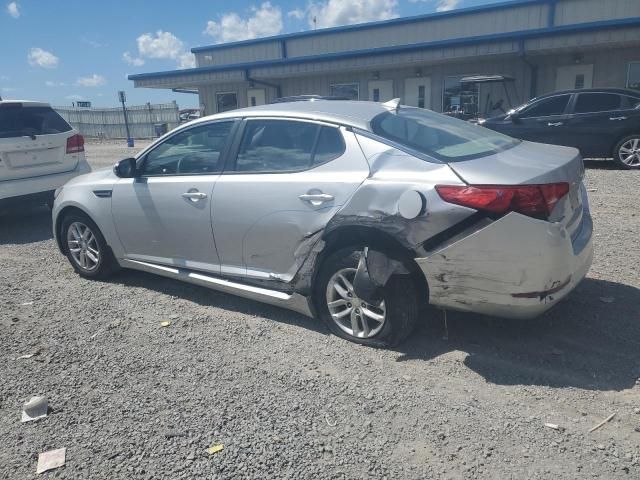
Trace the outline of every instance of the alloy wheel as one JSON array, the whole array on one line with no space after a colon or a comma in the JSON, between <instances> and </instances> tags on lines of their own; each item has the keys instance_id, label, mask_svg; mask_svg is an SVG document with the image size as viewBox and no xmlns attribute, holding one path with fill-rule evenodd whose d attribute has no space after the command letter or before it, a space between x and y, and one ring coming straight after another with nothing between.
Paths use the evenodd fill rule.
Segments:
<instances>
[{"instance_id":1,"label":"alloy wheel","mask_svg":"<svg viewBox=\"0 0 640 480\"><path fill-rule=\"evenodd\" d=\"M354 291L352 283L356 272L356 268L344 268L335 273L330 279L327 285L326 298L328 309L332 319L341 330L351 336L364 339L373 337L381 331L386 321L386 309L384 299L376 305L369 304L357 297Z\"/></svg>"},{"instance_id":2,"label":"alloy wheel","mask_svg":"<svg viewBox=\"0 0 640 480\"><path fill-rule=\"evenodd\" d=\"M630 139L621 145L618 151L618 155L621 162L627 165L632 167L636 167L640 166L640 137Z\"/></svg>"},{"instance_id":3,"label":"alloy wheel","mask_svg":"<svg viewBox=\"0 0 640 480\"><path fill-rule=\"evenodd\" d=\"M100 263L101 255L99 244L95 235L88 226L80 222L74 222L69 225L67 232L67 246L72 257L77 266L86 271L92 271L96 269Z\"/></svg>"}]
</instances>

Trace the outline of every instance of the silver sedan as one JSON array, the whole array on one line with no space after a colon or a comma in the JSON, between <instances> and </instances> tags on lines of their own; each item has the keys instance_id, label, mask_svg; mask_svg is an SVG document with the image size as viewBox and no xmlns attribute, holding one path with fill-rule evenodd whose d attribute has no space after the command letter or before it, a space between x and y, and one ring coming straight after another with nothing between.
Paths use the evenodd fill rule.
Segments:
<instances>
[{"instance_id":1,"label":"silver sedan","mask_svg":"<svg viewBox=\"0 0 640 480\"><path fill-rule=\"evenodd\" d=\"M57 191L53 213L54 233L60 249L80 276L102 279L120 268L141 270L284 307L322 319L336 335L366 345L391 346L408 337L425 305L512 318L531 318L543 313L568 294L585 276L592 261L592 225L583 178L583 162L576 149L525 142L433 112L389 102L314 101L276 104L231 111L199 119L173 130L133 158L122 159L114 168L78 177Z\"/></svg>"}]
</instances>

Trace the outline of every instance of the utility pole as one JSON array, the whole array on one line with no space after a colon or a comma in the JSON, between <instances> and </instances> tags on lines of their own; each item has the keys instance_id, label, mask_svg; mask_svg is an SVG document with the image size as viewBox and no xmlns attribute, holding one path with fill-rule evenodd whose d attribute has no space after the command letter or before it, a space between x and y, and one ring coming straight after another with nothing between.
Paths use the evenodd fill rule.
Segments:
<instances>
[{"instance_id":1,"label":"utility pole","mask_svg":"<svg viewBox=\"0 0 640 480\"><path fill-rule=\"evenodd\" d=\"M119 100L122 104L127 137L127 143L128 147L134 147L134 142L133 138L131 138L126 107L125 104L126 100L126 96L124 91L119 91L118 94Z\"/></svg>"}]
</instances>

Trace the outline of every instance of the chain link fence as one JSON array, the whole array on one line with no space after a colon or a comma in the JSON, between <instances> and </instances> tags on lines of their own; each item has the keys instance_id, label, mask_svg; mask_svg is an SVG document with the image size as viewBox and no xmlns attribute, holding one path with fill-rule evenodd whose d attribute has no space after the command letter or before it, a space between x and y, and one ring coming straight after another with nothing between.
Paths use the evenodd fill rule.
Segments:
<instances>
[{"instance_id":1,"label":"chain link fence","mask_svg":"<svg viewBox=\"0 0 640 480\"><path fill-rule=\"evenodd\" d=\"M109 139L127 138L126 130L122 108L90 108L68 107L53 107L66 121L86 137ZM175 102L164 104L150 104L135 106L127 106L127 113L131 138L156 138L156 125L167 124L167 132L180 124L178 104Z\"/></svg>"}]
</instances>

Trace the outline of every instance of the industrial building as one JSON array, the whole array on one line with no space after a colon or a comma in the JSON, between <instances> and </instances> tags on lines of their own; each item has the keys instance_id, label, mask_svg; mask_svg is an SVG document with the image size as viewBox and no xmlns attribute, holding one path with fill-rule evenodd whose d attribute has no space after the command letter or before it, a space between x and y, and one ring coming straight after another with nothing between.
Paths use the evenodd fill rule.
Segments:
<instances>
[{"instance_id":1,"label":"industrial building","mask_svg":"<svg viewBox=\"0 0 640 480\"><path fill-rule=\"evenodd\" d=\"M484 6L369 23L279 35L270 37L193 48L197 68L130 75L136 87L198 91L201 107L206 114L270 102L278 97L307 94L346 96L353 99L382 101L399 97L406 104L445 112L461 110L495 114L502 98L506 107L554 90L596 87L621 87L640 88L640 0L514 0ZM494 84L475 85L460 84L464 76L496 74L514 77L509 103L502 85Z\"/></svg>"}]
</instances>

